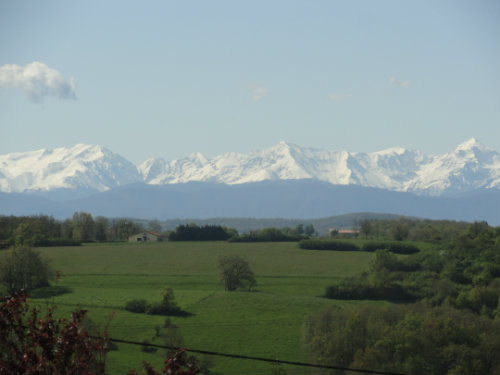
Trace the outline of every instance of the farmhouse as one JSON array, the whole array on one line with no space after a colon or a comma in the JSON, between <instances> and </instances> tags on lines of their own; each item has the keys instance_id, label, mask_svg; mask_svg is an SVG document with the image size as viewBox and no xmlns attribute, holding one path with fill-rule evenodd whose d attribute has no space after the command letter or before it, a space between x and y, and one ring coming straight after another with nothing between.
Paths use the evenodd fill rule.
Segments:
<instances>
[{"instance_id":1,"label":"farmhouse","mask_svg":"<svg viewBox=\"0 0 500 375\"><path fill-rule=\"evenodd\" d=\"M160 241L162 240L162 236L160 233L152 231L144 231L144 232L133 235L128 238L129 243L130 242L141 242L156 241Z\"/></svg>"}]
</instances>

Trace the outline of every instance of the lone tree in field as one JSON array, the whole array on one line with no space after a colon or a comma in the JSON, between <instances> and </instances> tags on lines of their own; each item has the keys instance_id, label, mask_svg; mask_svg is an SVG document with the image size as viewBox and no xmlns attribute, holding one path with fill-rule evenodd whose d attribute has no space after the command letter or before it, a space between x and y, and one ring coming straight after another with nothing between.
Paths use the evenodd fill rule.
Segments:
<instances>
[{"instance_id":1,"label":"lone tree in field","mask_svg":"<svg viewBox=\"0 0 500 375\"><path fill-rule=\"evenodd\" d=\"M220 271L221 278L220 281L224 286L226 291L233 291L239 288L244 288L251 289L256 283L253 272L251 270L248 261L238 256L227 256L219 259L218 267Z\"/></svg>"},{"instance_id":2,"label":"lone tree in field","mask_svg":"<svg viewBox=\"0 0 500 375\"><path fill-rule=\"evenodd\" d=\"M0 262L0 281L5 287L9 294L22 290L26 291L49 285L49 279L53 278L53 273L45 260L41 258L40 254L28 246L22 245L10 250Z\"/></svg>"}]
</instances>

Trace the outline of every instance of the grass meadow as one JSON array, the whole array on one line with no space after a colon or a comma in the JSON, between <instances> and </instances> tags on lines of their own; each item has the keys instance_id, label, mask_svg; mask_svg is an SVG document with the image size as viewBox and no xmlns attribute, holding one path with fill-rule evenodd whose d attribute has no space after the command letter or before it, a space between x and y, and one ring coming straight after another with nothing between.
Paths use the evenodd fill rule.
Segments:
<instances>
[{"instance_id":1,"label":"grass meadow","mask_svg":"<svg viewBox=\"0 0 500 375\"><path fill-rule=\"evenodd\" d=\"M385 302L336 301L322 298L325 287L348 276L360 273L368 267L373 253L300 250L296 243L165 242L151 243L88 244L82 247L39 248L44 257L49 259L54 269L61 270L65 276L47 291L61 291L49 297L43 290L34 294L34 301L42 307L56 305L57 316L66 317L76 308L88 309L90 319L99 326L106 324L111 313L115 314L109 323L110 337L141 342L146 339L151 343L164 344L163 338L155 337L155 327L163 327L166 317L132 313L124 310L125 303L130 300L143 298L152 303L160 301L162 289L167 286L173 287L177 304L191 315L184 317L169 317L179 328L185 347L189 348L294 361L309 361L301 341L302 325L307 316L328 306L340 306ZM240 255L248 260L257 280L255 291L225 292L219 281L217 262L222 255ZM164 352L148 353L141 351L140 345L118 344L118 350L111 351L107 358L107 374L122 374L132 368L141 369L141 360L146 360L159 367L163 364ZM210 356L210 372L225 374L263 374L277 372L276 366L269 363ZM303 367L283 366L280 369L293 374L310 373L311 369Z\"/></svg>"}]
</instances>

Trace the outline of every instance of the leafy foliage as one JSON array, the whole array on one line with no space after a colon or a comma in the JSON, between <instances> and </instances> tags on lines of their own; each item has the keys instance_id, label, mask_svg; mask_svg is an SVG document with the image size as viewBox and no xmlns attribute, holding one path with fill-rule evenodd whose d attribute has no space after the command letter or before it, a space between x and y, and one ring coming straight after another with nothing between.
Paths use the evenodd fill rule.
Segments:
<instances>
[{"instance_id":1,"label":"leafy foliage","mask_svg":"<svg viewBox=\"0 0 500 375\"><path fill-rule=\"evenodd\" d=\"M398 254L413 254L418 252L421 250L416 246L411 244L399 242L367 242L361 247L361 251L365 251L372 252L378 250L387 250L393 253Z\"/></svg>"},{"instance_id":2,"label":"leafy foliage","mask_svg":"<svg viewBox=\"0 0 500 375\"><path fill-rule=\"evenodd\" d=\"M13 293L22 290L28 291L32 289L49 285L49 279L52 278L53 274L47 262L41 256L38 252L25 245L20 245L9 250L5 257L3 257L0 263L0 281L7 290L8 293Z\"/></svg>"},{"instance_id":3,"label":"leafy foliage","mask_svg":"<svg viewBox=\"0 0 500 375\"><path fill-rule=\"evenodd\" d=\"M299 247L303 249L321 250L344 251L359 251L360 248L354 244L350 242L334 240L321 240L303 240L299 242Z\"/></svg>"},{"instance_id":4,"label":"leafy foliage","mask_svg":"<svg viewBox=\"0 0 500 375\"><path fill-rule=\"evenodd\" d=\"M53 309L49 309L47 316L42 318L39 311L35 308L30 308L27 302L27 293L19 292L7 297L0 305L0 368L0 373L5 374L100 374L104 374L104 360L106 348L106 343L104 339L92 339L81 326L87 311L81 310L73 312L70 320L60 319L56 320L53 316Z\"/></svg>"},{"instance_id":5,"label":"leafy foliage","mask_svg":"<svg viewBox=\"0 0 500 375\"><path fill-rule=\"evenodd\" d=\"M256 283L253 272L251 270L248 261L238 256L220 257L218 266L221 277L220 281L224 286L226 291L234 291L239 288L247 288L249 291Z\"/></svg>"},{"instance_id":6,"label":"leafy foliage","mask_svg":"<svg viewBox=\"0 0 500 375\"><path fill-rule=\"evenodd\" d=\"M226 240L233 236L237 235L237 232L233 229L229 229L221 226L215 225L207 225L200 227L194 224L187 225L179 225L175 230L170 233L168 237L170 241L207 241Z\"/></svg>"},{"instance_id":7,"label":"leafy foliage","mask_svg":"<svg viewBox=\"0 0 500 375\"><path fill-rule=\"evenodd\" d=\"M371 307L353 310L327 309L310 316L304 326L304 339L313 361L331 365L415 374L500 374L500 358L497 354L500 350L500 321L486 318L471 313L450 308L424 306L425 305L399 305L385 308Z\"/></svg>"},{"instance_id":8,"label":"leafy foliage","mask_svg":"<svg viewBox=\"0 0 500 375\"><path fill-rule=\"evenodd\" d=\"M283 231L276 228L265 228L258 231L253 231L247 234L242 234L242 235L233 237L228 240L231 242L278 242L295 241L299 241L306 238L303 234L299 234L295 232L291 232L285 233ZM303 228L300 233L304 233Z\"/></svg>"},{"instance_id":9,"label":"leafy foliage","mask_svg":"<svg viewBox=\"0 0 500 375\"><path fill-rule=\"evenodd\" d=\"M442 250L414 253L404 258L398 258L387 250L377 250L368 271L358 276L343 280L338 284L327 287L325 293L328 298L339 299L383 299L396 302L406 302L420 300L426 301L432 305L447 305L462 309L468 309L474 312L491 317L498 316L500 288L500 255L498 251L500 235L500 229L490 227L482 223L476 223L460 234ZM367 243L373 248L384 246L390 249L392 245ZM400 243L401 249L411 249L404 243Z\"/></svg>"},{"instance_id":10,"label":"leafy foliage","mask_svg":"<svg viewBox=\"0 0 500 375\"><path fill-rule=\"evenodd\" d=\"M147 375L194 375L199 373L199 367L191 359L186 356L185 350L181 349L176 352L174 356L166 359L164 367L160 370L156 370L152 365L145 361L143 361L143 366L144 370ZM135 369L127 373L130 375L140 375Z\"/></svg>"},{"instance_id":11,"label":"leafy foliage","mask_svg":"<svg viewBox=\"0 0 500 375\"><path fill-rule=\"evenodd\" d=\"M135 299L127 302L125 306L125 310L136 313L145 313L151 315L164 315L177 316L186 315L187 313L180 308L175 301L174 293L173 289L169 287L165 287L162 292L162 301L158 303L149 304L146 300L142 299Z\"/></svg>"}]
</instances>

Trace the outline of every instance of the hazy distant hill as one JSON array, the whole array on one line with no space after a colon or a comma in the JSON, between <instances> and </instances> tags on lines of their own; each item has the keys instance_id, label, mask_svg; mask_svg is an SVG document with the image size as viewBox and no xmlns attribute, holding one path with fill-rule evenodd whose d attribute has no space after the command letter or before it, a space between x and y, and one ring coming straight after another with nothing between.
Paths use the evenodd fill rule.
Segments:
<instances>
[{"instance_id":1,"label":"hazy distant hill","mask_svg":"<svg viewBox=\"0 0 500 375\"><path fill-rule=\"evenodd\" d=\"M357 186L333 185L329 183L312 180L283 180L231 185L197 182L156 186L138 183L120 187L77 200L58 202L51 201L30 195L16 194L0 194L0 205L3 214L26 214L29 210L32 214L45 213L65 217L69 216L75 211L83 211L108 217L130 217L150 219L234 217L274 218L318 218L357 212L387 213L425 218L473 221L478 220L487 220L490 224L497 225L500 220L499 215L500 195L498 190L492 189L478 191L454 198L421 196L409 193ZM15 197L15 205L11 202L10 197Z\"/></svg>"}]
</instances>

